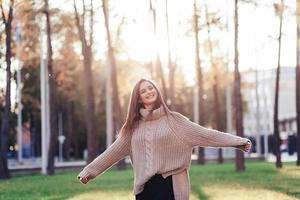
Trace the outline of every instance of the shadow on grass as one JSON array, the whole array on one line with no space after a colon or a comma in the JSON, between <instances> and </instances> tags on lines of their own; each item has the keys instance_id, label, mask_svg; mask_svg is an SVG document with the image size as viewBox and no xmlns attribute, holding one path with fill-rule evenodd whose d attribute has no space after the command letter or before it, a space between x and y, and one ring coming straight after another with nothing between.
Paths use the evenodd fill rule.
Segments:
<instances>
[{"instance_id":1,"label":"shadow on grass","mask_svg":"<svg viewBox=\"0 0 300 200\"><path fill-rule=\"evenodd\" d=\"M227 163L220 165L214 164L210 164L203 166L192 166L190 171L191 183L193 185L199 185L198 187L193 187L194 190L198 188L203 188L197 193L199 197L204 193L204 197L199 199L210 199L210 195L205 197L205 188L216 185L222 186L239 185L245 188L250 188L259 190L260 189L267 191L279 192L287 195L291 197L300 199L300 181L299 177L288 176L282 173L275 168L274 164L270 163L255 161L257 162L247 162L246 167L246 172L236 173L234 169L235 166L234 163ZM285 168L289 168L289 165L286 165ZM202 185L200 187L199 183Z\"/></svg>"},{"instance_id":2,"label":"shadow on grass","mask_svg":"<svg viewBox=\"0 0 300 200\"><path fill-rule=\"evenodd\" d=\"M195 196L200 200L208 200L208 198L204 192L203 191L200 185L195 184L191 186L192 192L192 193L197 195Z\"/></svg>"}]
</instances>

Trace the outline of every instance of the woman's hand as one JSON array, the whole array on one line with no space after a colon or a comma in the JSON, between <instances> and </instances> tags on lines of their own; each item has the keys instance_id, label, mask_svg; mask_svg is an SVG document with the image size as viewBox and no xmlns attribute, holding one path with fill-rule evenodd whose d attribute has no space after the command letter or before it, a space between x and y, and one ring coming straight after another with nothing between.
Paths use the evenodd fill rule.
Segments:
<instances>
[{"instance_id":1,"label":"woman's hand","mask_svg":"<svg viewBox=\"0 0 300 200\"><path fill-rule=\"evenodd\" d=\"M250 152L252 145L251 141L249 139L246 144L237 146L237 148L245 152Z\"/></svg>"},{"instance_id":2,"label":"woman's hand","mask_svg":"<svg viewBox=\"0 0 300 200\"><path fill-rule=\"evenodd\" d=\"M77 176L77 177L82 184L87 184L89 182L90 178L88 177L83 177Z\"/></svg>"}]
</instances>

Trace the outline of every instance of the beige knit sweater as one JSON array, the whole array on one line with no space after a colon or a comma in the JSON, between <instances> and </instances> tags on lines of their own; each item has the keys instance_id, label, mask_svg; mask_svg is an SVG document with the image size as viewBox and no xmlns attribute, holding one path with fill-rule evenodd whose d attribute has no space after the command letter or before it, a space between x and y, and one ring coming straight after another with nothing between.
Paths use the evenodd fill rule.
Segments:
<instances>
[{"instance_id":1,"label":"beige knit sweater","mask_svg":"<svg viewBox=\"0 0 300 200\"><path fill-rule=\"evenodd\" d=\"M209 129L192 122L178 112L172 112L174 115L166 115L162 106L150 113L146 108L139 111L142 116L139 126L134 131L132 135L122 135L117 138L114 143L93 161L83 169L79 175L81 177L87 177L94 178L104 172L114 164L129 154L134 172L134 186L133 193L135 195L143 191L144 185L154 174L161 174L165 178L170 175L172 175L174 195L176 200L189 200L190 186L188 171L191 161L192 148L196 146L209 147L235 147L246 144L249 140L248 139L221 132L213 129Z\"/></svg>"}]
</instances>

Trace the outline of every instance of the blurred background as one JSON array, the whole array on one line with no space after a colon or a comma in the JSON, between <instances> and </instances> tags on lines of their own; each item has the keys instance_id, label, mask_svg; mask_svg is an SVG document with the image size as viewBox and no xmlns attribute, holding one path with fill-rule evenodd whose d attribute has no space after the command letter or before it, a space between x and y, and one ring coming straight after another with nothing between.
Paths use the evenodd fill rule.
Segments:
<instances>
[{"instance_id":1,"label":"blurred background","mask_svg":"<svg viewBox=\"0 0 300 200\"><path fill-rule=\"evenodd\" d=\"M170 109L181 113L200 125L241 136L250 138L254 146L249 153L236 152L234 148L195 148L192 157L193 163L204 165L207 162L215 162L236 161L236 171L245 171L245 160L260 160L272 163L278 168L282 168L282 162L294 162L300 166L300 140L298 136L300 131L300 30L300 1L266 0L201 0L162 0L104 0L100 1L86 0L0 0L0 105L1 133L0 178L6 179L13 175L34 172L51 175L58 169L81 168L102 152L114 141L126 117L131 90L139 79L144 77L154 80L158 85ZM128 157L117 164L118 169L125 169L130 162Z\"/></svg>"}]
</instances>

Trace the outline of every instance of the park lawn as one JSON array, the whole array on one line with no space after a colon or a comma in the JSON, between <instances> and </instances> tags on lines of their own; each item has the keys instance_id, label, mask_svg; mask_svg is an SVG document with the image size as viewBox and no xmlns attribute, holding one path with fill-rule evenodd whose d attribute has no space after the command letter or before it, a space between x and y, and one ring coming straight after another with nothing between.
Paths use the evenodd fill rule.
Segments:
<instances>
[{"instance_id":1,"label":"park lawn","mask_svg":"<svg viewBox=\"0 0 300 200\"><path fill-rule=\"evenodd\" d=\"M191 187L192 191L191 200L224 200L228 199L233 200L255 200L259 199L268 200L291 200L300 199L300 167L295 167L293 163L284 164L284 168L280 170L276 170L273 164L255 161L247 161L246 166L246 171L241 173L234 172L234 163L226 163L221 165L215 164L209 164L202 166L192 165L190 171ZM54 176L30 175L15 177L9 180L0 181L0 200L17 200L21 199L40 200L57 200L61 199L74 200L130 200L135 198L131 193L133 182L133 171L130 169L123 171L110 170L86 185L80 184L76 178L77 172L72 172L58 173Z\"/></svg>"},{"instance_id":2,"label":"park lawn","mask_svg":"<svg viewBox=\"0 0 300 200\"><path fill-rule=\"evenodd\" d=\"M234 172L235 167L234 163L228 163L220 166L216 164L208 165L204 167L192 167L190 174L192 188L192 192L196 193L199 199L220 200L254 200L258 199L267 200L289 200L300 199L300 176L298 176L300 172L300 167L296 167L294 163L284 163L284 167L280 170L276 170L275 165L276 164L256 161L252 162L248 161L246 165L246 172L238 173Z\"/></svg>"}]
</instances>

